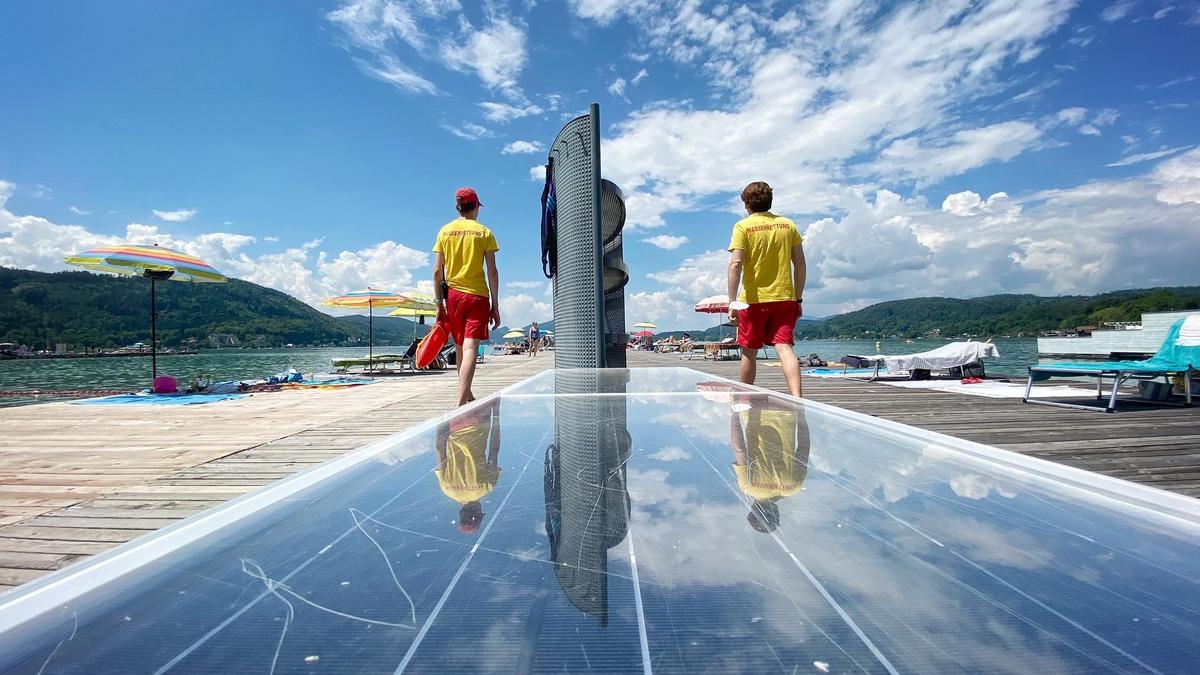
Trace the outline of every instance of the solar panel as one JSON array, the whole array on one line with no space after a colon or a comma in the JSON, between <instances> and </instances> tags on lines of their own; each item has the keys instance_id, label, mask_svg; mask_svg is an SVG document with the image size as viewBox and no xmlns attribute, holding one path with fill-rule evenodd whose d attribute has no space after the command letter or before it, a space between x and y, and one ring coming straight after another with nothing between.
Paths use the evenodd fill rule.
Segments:
<instances>
[{"instance_id":1,"label":"solar panel","mask_svg":"<svg viewBox=\"0 0 1200 675\"><path fill-rule=\"evenodd\" d=\"M0 671L21 673L400 672L1119 672L1196 672L1200 659L1200 513L1195 500L680 369L550 371L479 402L0 597Z\"/></svg>"}]
</instances>

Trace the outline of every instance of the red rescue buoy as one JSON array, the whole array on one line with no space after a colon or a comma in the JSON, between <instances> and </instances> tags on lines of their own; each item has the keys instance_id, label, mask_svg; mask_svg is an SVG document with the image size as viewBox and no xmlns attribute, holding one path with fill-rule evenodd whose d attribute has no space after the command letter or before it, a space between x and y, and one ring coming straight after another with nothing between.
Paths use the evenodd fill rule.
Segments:
<instances>
[{"instance_id":1,"label":"red rescue buoy","mask_svg":"<svg viewBox=\"0 0 1200 675\"><path fill-rule=\"evenodd\" d=\"M448 332L442 322L436 322L428 334L423 338L416 351L416 364L418 368L426 368L433 362L448 340Z\"/></svg>"}]
</instances>

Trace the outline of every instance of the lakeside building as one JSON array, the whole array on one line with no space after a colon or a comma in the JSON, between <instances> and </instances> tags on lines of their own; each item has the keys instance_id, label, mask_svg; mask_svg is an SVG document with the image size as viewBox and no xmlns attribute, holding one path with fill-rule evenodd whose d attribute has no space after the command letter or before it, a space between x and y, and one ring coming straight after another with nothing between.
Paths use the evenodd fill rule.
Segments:
<instances>
[{"instance_id":1,"label":"lakeside building","mask_svg":"<svg viewBox=\"0 0 1200 675\"><path fill-rule=\"evenodd\" d=\"M1140 322L1113 322L1092 331L1088 335L1039 337L1037 341L1039 357L1057 357L1105 359L1146 358L1154 354L1162 344L1171 325L1181 318L1190 314L1196 314L1198 310L1143 313Z\"/></svg>"}]
</instances>

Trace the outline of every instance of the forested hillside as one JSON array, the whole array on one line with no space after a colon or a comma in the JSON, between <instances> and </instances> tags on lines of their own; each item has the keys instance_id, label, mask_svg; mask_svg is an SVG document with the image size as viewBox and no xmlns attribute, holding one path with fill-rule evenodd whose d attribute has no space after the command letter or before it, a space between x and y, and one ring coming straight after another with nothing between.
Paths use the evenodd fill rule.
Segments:
<instances>
[{"instance_id":1,"label":"forested hillside","mask_svg":"<svg viewBox=\"0 0 1200 675\"><path fill-rule=\"evenodd\" d=\"M1138 321L1143 312L1194 309L1200 308L1200 287L1178 287L1118 291L1092 296L1071 296L1043 297L1031 295L997 295L968 299L930 297L886 302L801 327L801 335L810 338L881 336L913 337L935 333L948 337L966 334L979 336L1020 335L1036 335L1042 331L1069 330L1082 326L1099 326L1108 321Z\"/></svg>"}]
</instances>

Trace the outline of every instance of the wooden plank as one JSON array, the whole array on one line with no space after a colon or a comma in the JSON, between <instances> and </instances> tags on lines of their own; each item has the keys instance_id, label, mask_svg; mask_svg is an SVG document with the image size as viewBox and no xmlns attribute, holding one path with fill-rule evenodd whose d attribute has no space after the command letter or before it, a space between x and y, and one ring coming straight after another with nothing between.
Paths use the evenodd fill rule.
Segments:
<instances>
[{"instance_id":1,"label":"wooden plank","mask_svg":"<svg viewBox=\"0 0 1200 675\"><path fill-rule=\"evenodd\" d=\"M102 542L121 543L150 532L153 528L143 530L129 529L107 529L87 527L79 527L75 528L15 525L0 527L0 537L12 538L60 541Z\"/></svg>"},{"instance_id":2,"label":"wooden plank","mask_svg":"<svg viewBox=\"0 0 1200 675\"><path fill-rule=\"evenodd\" d=\"M36 570L4 567L0 566L0 584L11 585L22 584L40 577L45 574L45 570Z\"/></svg>"},{"instance_id":3,"label":"wooden plank","mask_svg":"<svg viewBox=\"0 0 1200 675\"><path fill-rule=\"evenodd\" d=\"M44 540L6 537L0 531L0 552L39 552L78 555L84 556L102 552L112 547L115 543L107 542L75 541L65 540Z\"/></svg>"},{"instance_id":4,"label":"wooden plank","mask_svg":"<svg viewBox=\"0 0 1200 675\"><path fill-rule=\"evenodd\" d=\"M0 551L0 567L39 570L56 570L76 560L86 556L79 554L66 554L42 552L14 552Z\"/></svg>"}]
</instances>

